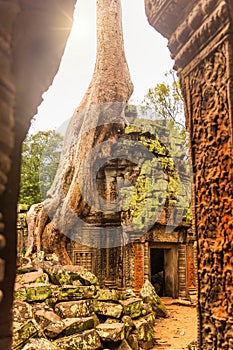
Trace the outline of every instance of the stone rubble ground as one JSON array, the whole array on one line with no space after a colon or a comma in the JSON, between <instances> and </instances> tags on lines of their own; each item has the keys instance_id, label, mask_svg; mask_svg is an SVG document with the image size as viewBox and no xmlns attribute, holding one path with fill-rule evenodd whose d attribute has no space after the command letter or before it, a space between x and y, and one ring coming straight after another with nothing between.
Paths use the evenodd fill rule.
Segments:
<instances>
[{"instance_id":1,"label":"stone rubble ground","mask_svg":"<svg viewBox=\"0 0 233 350\"><path fill-rule=\"evenodd\" d=\"M45 258L43 253L32 260L24 259L23 263L18 269L15 287L15 298L13 311L14 323L14 338L12 350L72 350L76 349L90 350L101 349L128 350L151 349L155 344L155 338L154 327L157 317L165 317L167 313L166 308L148 280L145 283L138 297L132 290L123 291L100 289L96 276L81 267L75 266L61 266L55 256Z\"/></svg>"}]
</instances>

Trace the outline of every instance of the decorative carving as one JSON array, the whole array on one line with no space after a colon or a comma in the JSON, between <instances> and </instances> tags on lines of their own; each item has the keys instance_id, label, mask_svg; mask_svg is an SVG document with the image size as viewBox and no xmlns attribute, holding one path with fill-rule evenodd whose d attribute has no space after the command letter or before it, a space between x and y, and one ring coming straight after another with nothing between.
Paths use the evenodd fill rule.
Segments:
<instances>
[{"instance_id":1,"label":"decorative carving","mask_svg":"<svg viewBox=\"0 0 233 350\"><path fill-rule=\"evenodd\" d=\"M190 122L192 150L194 169L194 183L195 189L194 206L199 209L195 211L195 217L198 239L198 275L200 295L199 301L202 350L216 349L229 348L229 334L223 330L232 328L231 316L233 311L233 248L232 244L233 238L233 189L232 180L233 176L232 163L232 144L230 130L230 112L229 105L227 60L228 54L227 43L223 43L194 69L185 79L190 101L189 109L192 117Z\"/></svg>"}]
</instances>

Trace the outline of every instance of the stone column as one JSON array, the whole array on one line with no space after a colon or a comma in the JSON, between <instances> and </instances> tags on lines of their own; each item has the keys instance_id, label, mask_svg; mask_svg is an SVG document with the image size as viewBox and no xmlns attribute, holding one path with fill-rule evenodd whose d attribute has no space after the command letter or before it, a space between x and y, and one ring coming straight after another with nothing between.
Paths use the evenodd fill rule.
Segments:
<instances>
[{"instance_id":1,"label":"stone column","mask_svg":"<svg viewBox=\"0 0 233 350\"><path fill-rule=\"evenodd\" d=\"M134 290L136 293L140 293L139 292L142 287L144 283L144 243L138 240L135 240L133 244L134 256Z\"/></svg>"},{"instance_id":2,"label":"stone column","mask_svg":"<svg viewBox=\"0 0 233 350\"><path fill-rule=\"evenodd\" d=\"M178 71L185 102L187 126L190 134L191 158L193 169L193 222L198 241L197 247L198 287L199 299L198 303L199 317L199 349L204 350L233 349L232 331L233 327L233 233L233 136L232 128L233 118L233 28L233 0L145 0L147 16L151 25L168 39L168 46L175 61L175 67Z\"/></svg>"}]
</instances>

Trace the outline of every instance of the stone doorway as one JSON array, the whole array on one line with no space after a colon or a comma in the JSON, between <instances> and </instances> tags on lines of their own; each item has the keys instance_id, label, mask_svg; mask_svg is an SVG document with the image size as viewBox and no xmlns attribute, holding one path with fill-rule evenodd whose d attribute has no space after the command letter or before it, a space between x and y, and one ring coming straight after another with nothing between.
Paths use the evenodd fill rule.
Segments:
<instances>
[{"instance_id":1,"label":"stone doorway","mask_svg":"<svg viewBox=\"0 0 233 350\"><path fill-rule=\"evenodd\" d=\"M159 243L150 247L150 276L151 282L154 286L158 295L161 296L165 296L170 297L177 298L178 294L178 250L177 245L167 244L161 244Z\"/></svg>"}]
</instances>

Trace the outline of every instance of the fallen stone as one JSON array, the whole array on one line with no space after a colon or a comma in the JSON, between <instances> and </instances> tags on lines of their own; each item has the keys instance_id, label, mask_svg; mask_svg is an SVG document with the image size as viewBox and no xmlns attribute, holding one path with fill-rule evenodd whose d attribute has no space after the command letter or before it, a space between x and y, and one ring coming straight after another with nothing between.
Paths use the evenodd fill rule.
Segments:
<instances>
[{"instance_id":1,"label":"fallen stone","mask_svg":"<svg viewBox=\"0 0 233 350\"><path fill-rule=\"evenodd\" d=\"M125 337L126 339L130 336L129 335L134 329L135 328L134 323L130 316L123 316L122 319L123 324L124 322L125 328Z\"/></svg>"},{"instance_id":2,"label":"fallen stone","mask_svg":"<svg viewBox=\"0 0 233 350\"><path fill-rule=\"evenodd\" d=\"M25 273L17 276L16 281L17 283L21 284L36 283L34 282L41 283L48 283L48 276L46 273L45 274L41 268L40 270L32 272Z\"/></svg>"},{"instance_id":3,"label":"fallen stone","mask_svg":"<svg viewBox=\"0 0 233 350\"><path fill-rule=\"evenodd\" d=\"M134 333L130 334L127 338L128 343L132 349L133 350L139 350L139 346L138 341L136 334L132 334Z\"/></svg>"},{"instance_id":4,"label":"fallen stone","mask_svg":"<svg viewBox=\"0 0 233 350\"><path fill-rule=\"evenodd\" d=\"M155 319L155 315L151 314L144 317L142 317L134 321L134 323L136 330L135 332L137 336L137 339L139 343L139 347L143 348L144 349L149 349L153 347L155 343L154 327Z\"/></svg>"},{"instance_id":5,"label":"fallen stone","mask_svg":"<svg viewBox=\"0 0 233 350\"><path fill-rule=\"evenodd\" d=\"M24 346L22 350L59 350L61 349L55 346L49 341L45 339L41 338L43 339L33 339L29 340L29 342Z\"/></svg>"},{"instance_id":6,"label":"fallen stone","mask_svg":"<svg viewBox=\"0 0 233 350\"><path fill-rule=\"evenodd\" d=\"M102 301L119 301L121 298L121 292L117 291L118 290L101 289L100 289L97 294L96 297L97 300Z\"/></svg>"},{"instance_id":7,"label":"fallen stone","mask_svg":"<svg viewBox=\"0 0 233 350\"><path fill-rule=\"evenodd\" d=\"M75 350L73 349L82 350L94 350L101 349L102 345L100 339L100 338L96 330L88 330L90 331L86 331L81 334L77 334L72 336L60 338L53 343L62 350Z\"/></svg>"},{"instance_id":8,"label":"fallen stone","mask_svg":"<svg viewBox=\"0 0 233 350\"><path fill-rule=\"evenodd\" d=\"M65 285L58 288L53 292L53 296L59 301L72 301L80 299L88 299L93 298L96 293L96 287L94 286L81 286Z\"/></svg>"},{"instance_id":9,"label":"fallen stone","mask_svg":"<svg viewBox=\"0 0 233 350\"><path fill-rule=\"evenodd\" d=\"M24 345L31 337L35 337L38 333L38 330L34 321L33 320L29 320L24 324L19 327L14 329L13 341L13 345L12 350L17 349L18 349L20 345Z\"/></svg>"},{"instance_id":10,"label":"fallen stone","mask_svg":"<svg viewBox=\"0 0 233 350\"><path fill-rule=\"evenodd\" d=\"M79 280L82 284L86 286L91 285L99 285L99 283L97 277L92 273L82 267L70 265L66 265L64 266L63 267L64 271L66 271L68 272L70 276L72 281Z\"/></svg>"},{"instance_id":11,"label":"fallen stone","mask_svg":"<svg viewBox=\"0 0 233 350\"><path fill-rule=\"evenodd\" d=\"M115 342L122 341L125 337L125 325L122 323L105 323L103 324L99 324L96 328L96 330L100 337L103 342Z\"/></svg>"},{"instance_id":12,"label":"fallen stone","mask_svg":"<svg viewBox=\"0 0 233 350\"><path fill-rule=\"evenodd\" d=\"M86 299L88 300L84 300L70 301L58 303L55 308L55 311L60 317L65 318L87 317L92 315L94 311L93 300L91 299Z\"/></svg>"},{"instance_id":13,"label":"fallen stone","mask_svg":"<svg viewBox=\"0 0 233 350\"><path fill-rule=\"evenodd\" d=\"M50 297L52 294L51 288L48 284L40 283L31 283L33 284L29 284L25 285L25 287L27 295L27 299L25 299L29 302L38 301L43 301Z\"/></svg>"},{"instance_id":14,"label":"fallen stone","mask_svg":"<svg viewBox=\"0 0 233 350\"><path fill-rule=\"evenodd\" d=\"M82 318L70 318L63 320L63 321L65 325L64 334L66 336L68 336L85 331L90 329L95 328L97 322L98 322L94 314L93 316Z\"/></svg>"},{"instance_id":15,"label":"fallen stone","mask_svg":"<svg viewBox=\"0 0 233 350\"><path fill-rule=\"evenodd\" d=\"M135 293L134 293L132 289L128 289L121 292L121 299L124 300L131 298L135 298L137 297Z\"/></svg>"},{"instance_id":16,"label":"fallen stone","mask_svg":"<svg viewBox=\"0 0 233 350\"><path fill-rule=\"evenodd\" d=\"M124 339L118 346L114 347L114 350L132 350L132 349L128 342Z\"/></svg>"},{"instance_id":17,"label":"fallen stone","mask_svg":"<svg viewBox=\"0 0 233 350\"><path fill-rule=\"evenodd\" d=\"M27 299L27 291L25 287L23 285L16 283L15 286L14 296L15 300L26 301Z\"/></svg>"},{"instance_id":18,"label":"fallen stone","mask_svg":"<svg viewBox=\"0 0 233 350\"><path fill-rule=\"evenodd\" d=\"M149 280L146 280L140 292L140 297L142 298L145 303L149 303L152 307L153 311L155 311L156 315L159 317L167 317L167 311L165 305L156 293L154 288L152 284L151 284Z\"/></svg>"},{"instance_id":19,"label":"fallen stone","mask_svg":"<svg viewBox=\"0 0 233 350\"><path fill-rule=\"evenodd\" d=\"M31 305L23 301L19 300L14 300L13 307L13 317L14 327L17 328L23 323L24 324L33 317Z\"/></svg>"},{"instance_id":20,"label":"fallen stone","mask_svg":"<svg viewBox=\"0 0 233 350\"><path fill-rule=\"evenodd\" d=\"M44 329L45 328L52 323L55 323L61 321L61 318L56 314L52 311L39 310L35 312L34 317L36 321L40 326L40 327Z\"/></svg>"},{"instance_id":21,"label":"fallen stone","mask_svg":"<svg viewBox=\"0 0 233 350\"><path fill-rule=\"evenodd\" d=\"M68 285L73 284L73 282L77 281L81 282L82 285L86 286L95 285L99 285L98 280L96 276L87 270L82 267L78 266L68 265L63 266L61 265L54 265L54 266L49 262L44 262L43 266L46 272L49 276L51 282L58 285Z\"/></svg>"},{"instance_id":22,"label":"fallen stone","mask_svg":"<svg viewBox=\"0 0 233 350\"><path fill-rule=\"evenodd\" d=\"M114 303L101 301L96 300L94 304L94 310L97 314L98 315L102 315L119 319L121 316L123 309L122 305Z\"/></svg>"},{"instance_id":23,"label":"fallen stone","mask_svg":"<svg viewBox=\"0 0 233 350\"><path fill-rule=\"evenodd\" d=\"M141 311L143 307L143 303L142 299L136 298L132 298L128 299L125 300L119 302L123 306L123 310L124 314L129 316L132 318L136 318L140 316L141 315Z\"/></svg>"}]
</instances>

